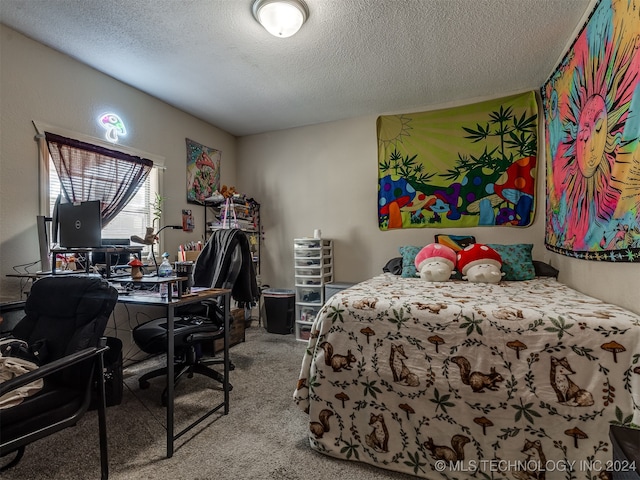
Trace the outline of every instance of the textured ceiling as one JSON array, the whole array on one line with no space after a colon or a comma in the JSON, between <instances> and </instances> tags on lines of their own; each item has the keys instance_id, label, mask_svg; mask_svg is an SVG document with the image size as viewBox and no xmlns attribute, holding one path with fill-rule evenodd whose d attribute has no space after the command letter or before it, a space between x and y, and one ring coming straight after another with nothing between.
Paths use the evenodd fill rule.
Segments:
<instances>
[{"instance_id":1,"label":"textured ceiling","mask_svg":"<svg viewBox=\"0 0 640 480\"><path fill-rule=\"evenodd\" d=\"M494 97L539 88L554 69L596 0L306 0L311 16L296 35L287 39L271 37L253 18L249 0L0 0L0 21L11 28L237 136L259 133L371 114L407 111L486 97Z\"/></svg>"}]
</instances>

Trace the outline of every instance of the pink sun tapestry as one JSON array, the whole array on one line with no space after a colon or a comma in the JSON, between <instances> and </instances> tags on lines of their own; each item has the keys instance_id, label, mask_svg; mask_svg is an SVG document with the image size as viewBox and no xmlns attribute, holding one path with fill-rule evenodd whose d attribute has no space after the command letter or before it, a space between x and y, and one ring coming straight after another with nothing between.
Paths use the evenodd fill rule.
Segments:
<instances>
[{"instance_id":1,"label":"pink sun tapestry","mask_svg":"<svg viewBox=\"0 0 640 480\"><path fill-rule=\"evenodd\" d=\"M448 109L398 115L380 116L377 120L378 154L378 222L381 230L402 228L500 226L527 227L533 221L535 210L535 191L538 119L535 92L531 92Z\"/></svg>"},{"instance_id":2,"label":"pink sun tapestry","mask_svg":"<svg viewBox=\"0 0 640 480\"><path fill-rule=\"evenodd\" d=\"M618 262L640 262L640 111L640 14L632 2L625 0L600 0L593 12L561 63L541 89L544 113L545 143L547 163L547 214L545 242L548 249L564 255L591 260Z\"/></svg>"}]
</instances>

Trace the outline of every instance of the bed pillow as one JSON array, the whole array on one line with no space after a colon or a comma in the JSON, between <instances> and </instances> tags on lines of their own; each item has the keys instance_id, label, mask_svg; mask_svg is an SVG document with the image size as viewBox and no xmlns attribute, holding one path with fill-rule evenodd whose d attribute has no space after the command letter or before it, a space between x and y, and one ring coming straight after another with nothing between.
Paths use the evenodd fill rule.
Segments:
<instances>
[{"instance_id":1,"label":"bed pillow","mask_svg":"<svg viewBox=\"0 0 640 480\"><path fill-rule=\"evenodd\" d=\"M434 234L435 243L443 244L451 248L457 252L463 249L469 245L477 243L474 236L466 235L458 235Z\"/></svg>"},{"instance_id":2,"label":"bed pillow","mask_svg":"<svg viewBox=\"0 0 640 480\"><path fill-rule=\"evenodd\" d=\"M533 263L535 271L535 275L539 277L553 277L557 278L559 274L559 270L555 268L547 263L540 261L533 260Z\"/></svg>"},{"instance_id":3,"label":"bed pillow","mask_svg":"<svg viewBox=\"0 0 640 480\"><path fill-rule=\"evenodd\" d=\"M417 271L415 265L415 258L422 248L420 247L408 245L399 247L399 251L402 257L402 271L401 276L405 278L417 278Z\"/></svg>"},{"instance_id":4,"label":"bed pillow","mask_svg":"<svg viewBox=\"0 0 640 480\"><path fill-rule=\"evenodd\" d=\"M486 244L490 247L497 251L503 261L502 270L505 274L502 280L511 281L533 280L536 276L531 253L533 248L533 244L511 244L507 245L501 244Z\"/></svg>"},{"instance_id":5,"label":"bed pillow","mask_svg":"<svg viewBox=\"0 0 640 480\"><path fill-rule=\"evenodd\" d=\"M403 260L402 257L394 257L387 262L383 267L383 272L387 273L391 273L395 275L401 275L402 273Z\"/></svg>"},{"instance_id":6,"label":"bed pillow","mask_svg":"<svg viewBox=\"0 0 640 480\"><path fill-rule=\"evenodd\" d=\"M475 237L470 235L458 235L436 234L434 236L436 243L442 244L448 246L456 252L459 252L469 245L477 243ZM454 267L454 272L450 278L454 280L462 280L462 274L458 271L457 267Z\"/></svg>"}]
</instances>

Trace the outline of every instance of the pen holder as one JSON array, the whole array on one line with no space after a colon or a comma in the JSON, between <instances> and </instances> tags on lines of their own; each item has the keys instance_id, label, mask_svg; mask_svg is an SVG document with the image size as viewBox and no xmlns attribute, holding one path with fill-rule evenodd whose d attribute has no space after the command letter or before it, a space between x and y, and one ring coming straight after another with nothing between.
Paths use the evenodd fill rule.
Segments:
<instances>
[{"instance_id":1,"label":"pen holder","mask_svg":"<svg viewBox=\"0 0 640 480\"><path fill-rule=\"evenodd\" d=\"M187 261L194 262L198 257L200 253L200 251L191 250L187 250L185 251L178 251L177 258L180 259L182 258L182 255L184 255L184 260L182 261Z\"/></svg>"}]
</instances>

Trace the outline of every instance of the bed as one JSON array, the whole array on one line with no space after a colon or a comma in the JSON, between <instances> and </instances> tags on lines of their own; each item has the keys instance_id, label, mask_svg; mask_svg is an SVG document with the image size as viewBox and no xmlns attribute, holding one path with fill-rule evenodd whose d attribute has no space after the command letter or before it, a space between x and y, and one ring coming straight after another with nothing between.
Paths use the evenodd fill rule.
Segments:
<instances>
[{"instance_id":1,"label":"bed","mask_svg":"<svg viewBox=\"0 0 640 480\"><path fill-rule=\"evenodd\" d=\"M549 277L493 284L453 281L428 283L423 280L385 273L335 294L321 309L313 325L293 400L309 415L309 441L312 448L328 455L430 479L445 478L543 479L585 479L608 478L605 469L624 470L632 465L613 463L609 430L610 424L637 428L640 423L640 315L580 293Z\"/></svg>"}]
</instances>

